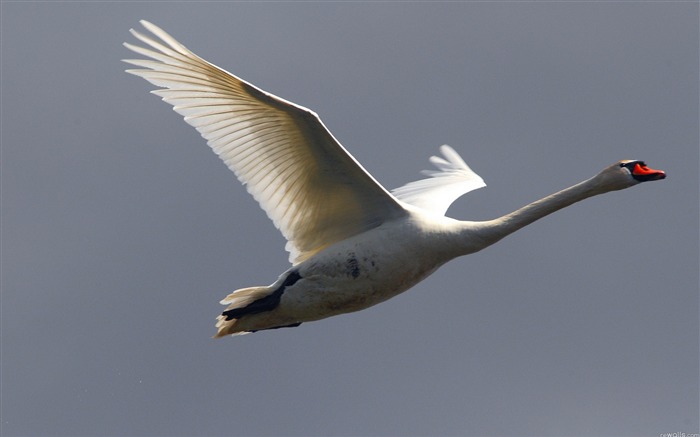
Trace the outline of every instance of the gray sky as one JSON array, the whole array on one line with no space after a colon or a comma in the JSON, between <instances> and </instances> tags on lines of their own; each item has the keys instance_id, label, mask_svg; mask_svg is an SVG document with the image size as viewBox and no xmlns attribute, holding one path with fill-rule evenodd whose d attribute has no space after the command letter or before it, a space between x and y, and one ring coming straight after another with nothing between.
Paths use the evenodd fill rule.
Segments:
<instances>
[{"instance_id":1,"label":"gray sky","mask_svg":"<svg viewBox=\"0 0 700 437\"><path fill-rule=\"evenodd\" d=\"M698 432L698 3L686 2L379 3L2 3L2 435L658 435L665 432ZM441 143L453 146L489 185L458 200L447 214L460 219L491 219L588 177L621 158L643 159L668 173L668 179L588 200L536 223L480 253L452 261L412 290L369 310L283 330L212 341L219 300L236 288L271 283L288 265L283 240L261 210L193 129L154 95L145 80L125 74L121 59L135 56L121 46L141 18L155 22L201 56L275 94L313 109L348 150L388 189L417 178Z\"/></svg>"}]
</instances>

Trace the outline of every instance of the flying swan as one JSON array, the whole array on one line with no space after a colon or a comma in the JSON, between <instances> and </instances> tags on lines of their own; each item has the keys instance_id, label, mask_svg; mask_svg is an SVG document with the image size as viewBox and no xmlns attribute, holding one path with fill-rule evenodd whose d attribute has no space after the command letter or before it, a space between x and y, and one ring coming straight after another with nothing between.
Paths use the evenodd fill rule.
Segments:
<instances>
[{"instance_id":1,"label":"flying swan","mask_svg":"<svg viewBox=\"0 0 700 437\"><path fill-rule=\"evenodd\" d=\"M127 48L149 59L129 59L124 61L141 68L126 70L164 89L153 91L193 126L251 193L286 239L291 265L272 285L238 289L220 301L227 307L217 319L217 337L299 325L305 322L365 309L391 298L415 285L451 259L479 251L540 218L589 197L666 177L663 171L651 169L640 160L624 160L609 166L593 177L528 205L497 219L485 221L458 221L445 216L448 206L460 196L486 184L450 146L441 146L442 157L430 157L438 171L425 171L428 177L388 192L336 140L313 111L266 92L197 56L161 29L146 21L141 21L150 36L131 29L131 33L147 47L123 43Z\"/></svg>"}]
</instances>

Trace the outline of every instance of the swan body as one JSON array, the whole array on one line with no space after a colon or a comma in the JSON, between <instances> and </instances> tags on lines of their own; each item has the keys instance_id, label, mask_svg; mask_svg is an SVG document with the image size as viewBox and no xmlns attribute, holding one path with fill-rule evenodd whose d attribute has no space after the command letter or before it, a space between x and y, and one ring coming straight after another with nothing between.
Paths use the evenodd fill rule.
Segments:
<instances>
[{"instance_id":1,"label":"swan body","mask_svg":"<svg viewBox=\"0 0 700 437\"><path fill-rule=\"evenodd\" d=\"M466 192L486 186L484 182L449 145L440 147L442 155L429 158L438 170L424 172L428 177L388 192L342 147L312 111L270 94L200 58L154 24L140 21L155 38L130 30L148 48L125 43L127 48L150 59L130 59L124 61L142 68L127 70L164 89L155 91L203 135L208 144L247 188L286 238L292 266L270 285L237 289L220 302L228 307L217 319L218 337L298 325L302 323L368 308L407 290L453 258L479 251L540 218L588 197L633 186L643 182L666 178L664 172L647 167L643 161L625 160L609 166L592 178L539 200L497 219L479 222L454 220L444 215L451 203Z\"/></svg>"}]
</instances>

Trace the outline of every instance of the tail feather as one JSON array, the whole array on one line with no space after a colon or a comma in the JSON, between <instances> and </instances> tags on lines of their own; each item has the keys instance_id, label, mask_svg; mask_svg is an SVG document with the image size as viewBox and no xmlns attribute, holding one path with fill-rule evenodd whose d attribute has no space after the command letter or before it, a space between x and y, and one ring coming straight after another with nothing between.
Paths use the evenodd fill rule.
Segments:
<instances>
[{"instance_id":1,"label":"tail feather","mask_svg":"<svg viewBox=\"0 0 700 437\"><path fill-rule=\"evenodd\" d=\"M216 327L218 331L214 338L219 338L228 335L239 335L248 333L249 331L242 330L237 326L241 316L250 311L245 311L246 308L263 299L271 295L275 291L269 286L262 286L258 287L250 287L237 290L230 294L219 302L228 306L222 314L217 317Z\"/></svg>"},{"instance_id":2,"label":"tail feather","mask_svg":"<svg viewBox=\"0 0 700 437\"><path fill-rule=\"evenodd\" d=\"M281 297L287 287L291 287L302 278L297 270L292 269L281 275L275 283L269 286L250 287L236 290L221 301L223 305L228 305L227 309L218 317L216 325L219 332L213 337L217 338L229 335L243 334L259 330L298 326L302 322L292 319L279 319L257 318L245 317L272 311L280 305ZM245 322L241 322L245 318Z\"/></svg>"},{"instance_id":3,"label":"tail feather","mask_svg":"<svg viewBox=\"0 0 700 437\"><path fill-rule=\"evenodd\" d=\"M230 305L229 309L244 307L253 302L268 295L272 292L271 287L267 286L261 286L257 287L251 287L239 289L230 294L219 302L223 305Z\"/></svg>"}]
</instances>

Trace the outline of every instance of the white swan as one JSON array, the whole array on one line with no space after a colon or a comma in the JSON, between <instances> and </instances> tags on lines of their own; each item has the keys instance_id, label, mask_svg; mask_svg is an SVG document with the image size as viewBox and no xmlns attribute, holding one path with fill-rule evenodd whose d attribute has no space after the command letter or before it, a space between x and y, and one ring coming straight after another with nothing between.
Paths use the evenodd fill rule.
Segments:
<instances>
[{"instance_id":1,"label":"white swan","mask_svg":"<svg viewBox=\"0 0 700 437\"><path fill-rule=\"evenodd\" d=\"M164 89L152 91L168 103L202 134L209 145L247 188L286 238L292 266L271 285L236 290L220 302L228 308L218 317L216 337L291 326L369 307L407 290L453 258L479 251L538 219L588 197L633 186L641 182L666 178L664 172L647 167L642 161L626 160L611 165L590 179L539 200L500 218L488 221L459 221L443 216L449 205L462 194L485 185L482 179L470 169L453 149L443 145L441 151L445 158L432 157L431 161L440 171L427 172L429 178L408 184L389 193L340 145L312 111L272 95L201 59L155 25L140 21L157 39L132 30L131 34L151 48L124 43L127 48L150 59L124 61L142 68L128 71Z\"/></svg>"}]
</instances>

